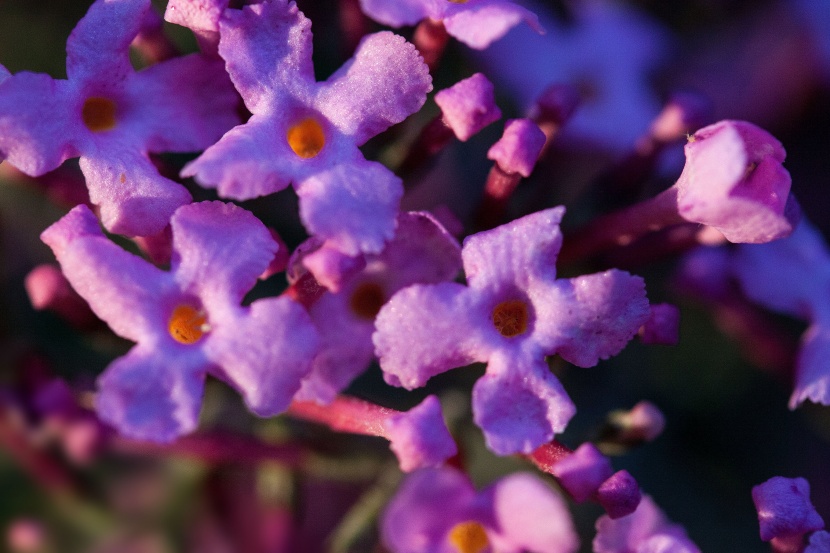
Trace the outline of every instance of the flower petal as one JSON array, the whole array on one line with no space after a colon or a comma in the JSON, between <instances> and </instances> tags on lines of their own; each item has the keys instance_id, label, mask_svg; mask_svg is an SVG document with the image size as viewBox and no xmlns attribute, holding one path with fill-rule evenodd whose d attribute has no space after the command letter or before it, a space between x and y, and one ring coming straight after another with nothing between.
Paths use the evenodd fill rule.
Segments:
<instances>
[{"instance_id":1,"label":"flower petal","mask_svg":"<svg viewBox=\"0 0 830 553\"><path fill-rule=\"evenodd\" d=\"M216 142L224 133L240 122L237 113L238 97L225 71L223 62L194 54L168 60L151 66L138 73L131 81L128 93L131 97L134 110L130 115L132 124L136 127L133 132L142 137L141 141L150 152L189 152L202 150Z\"/></svg>"},{"instance_id":2,"label":"flower petal","mask_svg":"<svg viewBox=\"0 0 830 553\"><path fill-rule=\"evenodd\" d=\"M430 0L401 0L394 2L390 2L387 0L360 0L361 9L367 15L376 21L392 27L410 26L433 14L429 8Z\"/></svg>"},{"instance_id":3,"label":"flower petal","mask_svg":"<svg viewBox=\"0 0 830 553\"><path fill-rule=\"evenodd\" d=\"M382 250L385 242L393 237L397 212L403 189L401 180L379 162L356 161L341 164L315 174L303 180L296 188L300 201L300 214L304 224L310 233L326 240L346 255L353 256L361 252L376 253Z\"/></svg>"},{"instance_id":4,"label":"flower petal","mask_svg":"<svg viewBox=\"0 0 830 553\"><path fill-rule=\"evenodd\" d=\"M464 268L470 287L479 290L500 290L506 287L525 291L531 282L542 281L553 281L556 275L555 264L562 240L559 224L565 210L562 206L535 213L488 231L477 233L464 240L462 252Z\"/></svg>"},{"instance_id":5,"label":"flower petal","mask_svg":"<svg viewBox=\"0 0 830 553\"><path fill-rule=\"evenodd\" d=\"M443 22L449 34L472 48L481 50L487 48L491 43L505 35L508 31L524 20L533 29L540 34L544 32L535 14L517 4L500 0L485 0L468 5L451 6Z\"/></svg>"},{"instance_id":6,"label":"flower petal","mask_svg":"<svg viewBox=\"0 0 830 553\"><path fill-rule=\"evenodd\" d=\"M171 220L174 253L170 269L183 290L201 298L209 312L213 304L238 306L247 292L252 288L275 254L278 247L263 223L251 213L233 204L214 201L186 205L177 210Z\"/></svg>"},{"instance_id":7,"label":"flower petal","mask_svg":"<svg viewBox=\"0 0 830 553\"><path fill-rule=\"evenodd\" d=\"M110 232L131 236L143 236L158 233L166 227L174 211L192 200L188 191L181 185L160 175L154 165L146 155L129 148L120 148L116 150L88 152L80 159L80 167L86 179L91 202L99 206L102 223Z\"/></svg>"},{"instance_id":8,"label":"flower petal","mask_svg":"<svg viewBox=\"0 0 830 553\"><path fill-rule=\"evenodd\" d=\"M254 115L249 121L230 130L215 144L207 149L200 157L185 166L181 172L182 177L194 176L201 186L217 189L220 196L239 200L249 199L274 193L285 188L290 184L292 172L290 162L280 155L275 155L275 150L279 151L278 141L274 123L271 117Z\"/></svg>"},{"instance_id":9,"label":"flower petal","mask_svg":"<svg viewBox=\"0 0 830 553\"><path fill-rule=\"evenodd\" d=\"M139 33L147 11L151 9L150 0L97 0L74 28L67 42L67 75L70 80L87 84L94 83L102 90L119 89L122 83L133 71L129 56L129 48L132 41Z\"/></svg>"},{"instance_id":10,"label":"flower petal","mask_svg":"<svg viewBox=\"0 0 830 553\"><path fill-rule=\"evenodd\" d=\"M66 81L57 81L44 74L21 72L4 80L0 89L0 152L14 166L30 176L39 176L58 167L64 160L78 155L75 140L77 129L73 127L71 117L64 116L73 104L71 93Z\"/></svg>"},{"instance_id":11,"label":"flower petal","mask_svg":"<svg viewBox=\"0 0 830 553\"><path fill-rule=\"evenodd\" d=\"M196 429L204 385L204 359L199 355L165 355L154 348L136 346L125 356L112 363L98 380L98 393L96 397L96 409L101 420L113 426L122 434L130 438L160 442L169 442Z\"/></svg>"},{"instance_id":12,"label":"flower petal","mask_svg":"<svg viewBox=\"0 0 830 553\"><path fill-rule=\"evenodd\" d=\"M145 260L124 250L104 236L95 217L87 206L79 205L42 233L41 239L51 247L61 265L64 274L77 292L87 301L95 314L107 323L116 334L133 341L154 341L161 332L166 334L167 313L164 306L166 298L181 295L171 276L155 267Z\"/></svg>"},{"instance_id":13,"label":"flower petal","mask_svg":"<svg viewBox=\"0 0 830 553\"><path fill-rule=\"evenodd\" d=\"M204 346L205 354L219 366L216 376L226 381L240 392L249 408L259 416L273 416L284 411L299 388L302 380L310 371L312 360L319 348L319 337L308 315L302 307L286 297L257 300L249 307L223 313L210 321L213 327Z\"/></svg>"},{"instance_id":14,"label":"flower petal","mask_svg":"<svg viewBox=\"0 0 830 553\"><path fill-rule=\"evenodd\" d=\"M555 434L563 431L576 410L574 405L556 377L551 372L545 363L515 357L500 352L490 359L486 374L477 381L473 389L473 408L474 420L484 433L488 448L497 454L530 453L539 446L551 440Z\"/></svg>"},{"instance_id":15,"label":"flower petal","mask_svg":"<svg viewBox=\"0 0 830 553\"><path fill-rule=\"evenodd\" d=\"M499 539L503 539L509 547L504 547L504 551L522 550L543 553L574 553L579 547L579 540L573 524L571 516L563 499L538 478L527 473L517 473L505 477L483 492L482 497L483 502L491 504L497 524Z\"/></svg>"},{"instance_id":16,"label":"flower petal","mask_svg":"<svg viewBox=\"0 0 830 553\"><path fill-rule=\"evenodd\" d=\"M577 366L589 367L620 352L648 319L650 311L643 279L618 270L614 269L600 273L557 281L554 285L536 286L528 291L536 312L536 323L533 337L548 355L556 353Z\"/></svg>"},{"instance_id":17,"label":"flower petal","mask_svg":"<svg viewBox=\"0 0 830 553\"><path fill-rule=\"evenodd\" d=\"M822 320L811 325L804 334L797 360L797 366L794 390L789 402L790 409L794 409L804 401L808 399L813 402L825 405L830 405L830 367L827 362L830 357L830 327Z\"/></svg>"},{"instance_id":18,"label":"flower petal","mask_svg":"<svg viewBox=\"0 0 830 553\"><path fill-rule=\"evenodd\" d=\"M226 10L220 22L220 34L219 53L226 62L227 70L234 84L251 112L258 113L260 105L270 100L276 92L304 90L315 81L312 60L312 44L311 23L292 1L285 0L274 0L246 6L241 10Z\"/></svg>"},{"instance_id":19,"label":"flower petal","mask_svg":"<svg viewBox=\"0 0 830 553\"><path fill-rule=\"evenodd\" d=\"M398 35L387 31L369 35L362 40L353 57L326 81L319 89L319 105L321 110L338 129L345 134L353 137L355 144L359 146L392 125L400 122L423 106L428 92L432 90L429 71L416 47Z\"/></svg>"},{"instance_id":20,"label":"flower petal","mask_svg":"<svg viewBox=\"0 0 830 553\"><path fill-rule=\"evenodd\" d=\"M405 472L410 472L416 469L432 466L438 466L458 452L457 447L444 421L440 402L436 396L430 395L419 404L406 412L391 416L385 423L385 428L390 440L390 447L398 458L401 470Z\"/></svg>"},{"instance_id":21,"label":"flower petal","mask_svg":"<svg viewBox=\"0 0 830 553\"><path fill-rule=\"evenodd\" d=\"M480 342L476 320L487 320L487 314L483 313L466 287L455 283L443 283L434 285L414 285L397 292L379 312L375 322L376 331L373 340L386 381L391 384L411 389L422 386L433 376L454 368L487 359L489 352Z\"/></svg>"}]
</instances>

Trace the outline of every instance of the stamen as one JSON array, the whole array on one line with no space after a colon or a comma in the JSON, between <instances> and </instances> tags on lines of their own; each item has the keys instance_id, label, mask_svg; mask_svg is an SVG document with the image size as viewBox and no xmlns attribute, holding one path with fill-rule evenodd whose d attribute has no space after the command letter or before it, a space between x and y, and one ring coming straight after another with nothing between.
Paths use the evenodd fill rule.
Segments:
<instances>
[{"instance_id":1,"label":"stamen","mask_svg":"<svg viewBox=\"0 0 830 553\"><path fill-rule=\"evenodd\" d=\"M174 310L169 322L168 329L171 336L180 343L189 345L198 342L204 334L210 329L204 312L188 305L179 305Z\"/></svg>"},{"instance_id":2,"label":"stamen","mask_svg":"<svg viewBox=\"0 0 830 553\"><path fill-rule=\"evenodd\" d=\"M82 109L82 118L83 122L88 129L94 132L99 132L111 130L116 126L116 104L112 100L102 97L90 97L85 100Z\"/></svg>"},{"instance_id":3,"label":"stamen","mask_svg":"<svg viewBox=\"0 0 830 553\"><path fill-rule=\"evenodd\" d=\"M473 521L466 521L455 525L449 532L448 541L455 547L459 553L481 553L489 546L489 540L483 527L480 523Z\"/></svg>"},{"instance_id":4,"label":"stamen","mask_svg":"<svg viewBox=\"0 0 830 553\"><path fill-rule=\"evenodd\" d=\"M366 282L361 284L355 289L350 298L350 307L357 316L368 320L373 321L387 299L383 289L379 284L372 282Z\"/></svg>"},{"instance_id":5,"label":"stamen","mask_svg":"<svg viewBox=\"0 0 830 553\"><path fill-rule=\"evenodd\" d=\"M501 335L509 338L522 334L527 330L528 324L528 311L527 304L521 300L511 300L499 303L493 310L492 315L492 320L494 325Z\"/></svg>"},{"instance_id":6,"label":"stamen","mask_svg":"<svg viewBox=\"0 0 830 553\"><path fill-rule=\"evenodd\" d=\"M325 136L321 125L313 118L309 117L290 127L287 132L287 140L289 145L296 155L304 159L309 159L317 156L325 145Z\"/></svg>"}]
</instances>

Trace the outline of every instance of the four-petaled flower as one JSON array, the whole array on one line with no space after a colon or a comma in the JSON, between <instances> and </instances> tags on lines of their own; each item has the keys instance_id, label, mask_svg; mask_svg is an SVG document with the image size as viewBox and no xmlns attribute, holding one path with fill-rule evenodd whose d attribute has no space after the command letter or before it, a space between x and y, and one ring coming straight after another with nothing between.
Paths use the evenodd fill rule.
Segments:
<instances>
[{"instance_id":1,"label":"four-petaled flower","mask_svg":"<svg viewBox=\"0 0 830 553\"><path fill-rule=\"evenodd\" d=\"M99 379L96 405L99 416L126 436L157 441L169 441L196 428L205 378L208 373L238 389L251 410L264 417L284 412L311 366L320 338L305 310L287 297L261 299L243 307L241 302L278 248L265 226L252 214L232 204L205 202L180 207L171 218L174 252L169 273L120 248L104 236L93 213L85 206L78 206L42 234L42 238L53 250L68 280L94 311L117 334L138 344L126 355L113 362Z\"/></svg>"},{"instance_id":2,"label":"four-petaled flower","mask_svg":"<svg viewBox=\"0 0 830 553\"><path fill-rule=\"evenodd\" d=\"M387 383L411 389L424 385L429 378L450 369L478 361L487 363L487 372L473 388L473 409L476 423L483 429L489 448L498 454L528 453L564 430L576 408L545 362L545 356L556 354L579 366L588 367L619 352L650 316L643 279L617 270L569 279L556 280L555 261L562 240L558 225L565 210L561 207L532 214L496 229L470 236L464 241L462 257L469 288L457 283L412 286L399 291L378 313L373 339Z\"/></svg>"},{"instance_id":3,"label":"four-petaled flower","mask_svg":"<svg viewBox=\"0 0 830 553\"><path fill-rule=\"evenodd\" d=\"M235 111L237 98L219 60L210 60L195 54L169 60L136 72L130 62L129 45L141 30L142 21L151 8L150 0L97 0L74 29L67 43L67 80L56 80L44 74L21 72L6 79L0 87L0 150L10 163L28 175L38 176L56 168L66 159L79 156L92 203L99 206L103 225L112 232L135 236L154 234L165 227L176 208L191 201L191 196L182 185L161 176L148 156L149 152L189 152L203 150L239 121Z\"/></svg>"},{"instance_id":4,"label":"four-petaled flower","mask_svg":"<svg viewBox=\"0 0 830 553\"><path fill-rule=\"evenodd\" d=\"M194 176L201 185L216 188L221 196L241 200L274 193L294 183L300 202L300 215L308 230L348 255L380 251L385 241L393 236L399 201L403 191L400 179L381 164L365 160L358 147L372 137L421 108L432 83L426 67L414 46L389 31L369 35L362 41L353 57L325 82L316 83L312 65L310 23L292 1L274 0L236 10L226 10L220 23L219 54L226 60L227 70L253 116L246 124L235 127L182 171L182 176Z\"/></svg>"}]
</instances>

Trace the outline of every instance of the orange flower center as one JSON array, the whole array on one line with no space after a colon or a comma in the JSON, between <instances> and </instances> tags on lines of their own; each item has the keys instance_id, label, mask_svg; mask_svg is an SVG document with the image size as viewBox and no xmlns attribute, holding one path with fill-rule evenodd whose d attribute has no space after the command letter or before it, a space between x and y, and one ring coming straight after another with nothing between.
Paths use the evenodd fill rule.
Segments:
<instances>
[{"instance_id":1,"label":"orange flower center","mask_svg":"<svg viewBox=\"0 0 830 553\"><path fill-rule=\"evenodd\" d=\"M494 325L501 335L509 338L522 334L528 329L528 308L526 303L521 300L511 300L499 303L493 310L492 315L492 320Z\"/></svg>"},{"instance_id":2,"label":"orange flower center","mask_svg":"<svg viewBox=\"0 0 830 553\"><path fill-rule=\"evenodd\" d=\"M386 300L385 293L381 286L373 282L367 282L359 285L352 294L350 300L350 307L357 316L369 320L374 320Z\"/></svg>"},{"instance_id":3,"label":"orange flower center","mask_svg":"<svg viewBox=\"0 0 830 553\"><path fill-rule=\"evenodd\" d=\"M325 145L325 136L321 125L313 118L309 117L290 127L287 132L287 140L290 147L296 155L304 159L309 159L317 156Z\"/></svg>"},{"instance_id":4,"label":"orange flower center","mask_svg":"<svg viewBox=\"0 0 830 553\"><path fill-rule=\"evenodd\" d=\"M449 542L456 548L459 553L481 553L489 546L489 540L483 527L480 523L473 521L466 521L455 525L450 531L448 537Z\"/></svg>"},{"instance_id":5,"label":"orange flower center","mask_svg":"<svg viewBox=\"0 0 830 553\"><path fill-rule=\"evenodd\" d=\"M88 129L94 132L99 132L111 130L116 126L116 104L112 100L102 97L90 97L85 100L82 109L82 118L83 122Z\"/></svg>"},{"instance_id":6,"label":"orange flower center","mask_svg":"<svg viewBox=\"0 0 830 553\"><path fill-rule=\"evenodd\" d=\"M207 320L203 311L194 308L188 305L180 305L175 308L169 321L168 328L170 335L178 342L189 345L198 342L207 330Z\"/></svg>"}]
</instances>

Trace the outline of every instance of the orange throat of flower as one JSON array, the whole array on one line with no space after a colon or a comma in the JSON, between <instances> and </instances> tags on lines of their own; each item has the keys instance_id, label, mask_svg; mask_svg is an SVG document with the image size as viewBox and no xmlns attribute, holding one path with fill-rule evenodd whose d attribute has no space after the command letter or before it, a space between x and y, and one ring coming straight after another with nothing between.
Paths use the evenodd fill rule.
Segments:
<instances>
[{"instance_id":1,"label":"orange throat of flower","mask_svg":"<svg viewBox=\"0 0 830 553\"><path fill-rule=\"evenodd\" d=\"M520 335L527 331L528 325L528 307L526 302L521 300L510 300L499 303L493 310L491 317L494 325L500 334L505 337L510 338Z\"/></svg>"},{"instance_id":2,"label":"orange throat of flower","mask_svg":"<svg viewBox=\"0 0 830 553\"><path fill-rule=\"evenodd\" d=\"M484 528L480 523L473 521L467 521L459 523L452 527L448 535L448 540L452 546L454 546L459 553L483 553L489 545L489 540Z\"/></svg>"},{"instance_id":3,"label":"orange throat of flower","mask_svg":"<svg viewBox=\"0 0 830 553\"><path fill-rule=\"evenodd\" d=\"M115 102L108 98L102 97L88 97L83 104L81 114L83 123L90 131L97 132L107 131L113 129L116 125L116 113L117 111Z\"/></svg>"},{"instance_id":4,"label":"orange throat of flower","mask_svg":"<svg viewBox=\"0 0 830 553\"><path fill-rule=\"evenodd\" d=\"M308 117L293 125L288 130L286 136L287 141L292 151L299 157L305 159L310 159L316 157L324 147L326 141L322 126L313 117Z\"/></svg>"},{"instance_id":5,"label":"orange throat of flower","mask_svg":"<svg viewBox=\"0 0 830 553\"><path fill-rule=\"evenodd\" d=\"M168 330L170 334L177 342L188 345L198 342L208 330L207 319L204 312L189 305L179 305L174 310L170 318L168 325Z\"/></svg>"}]
</instances>

